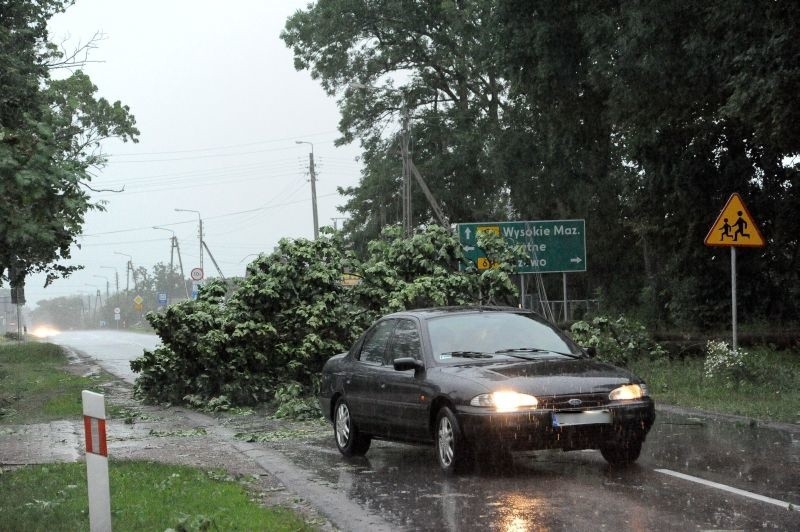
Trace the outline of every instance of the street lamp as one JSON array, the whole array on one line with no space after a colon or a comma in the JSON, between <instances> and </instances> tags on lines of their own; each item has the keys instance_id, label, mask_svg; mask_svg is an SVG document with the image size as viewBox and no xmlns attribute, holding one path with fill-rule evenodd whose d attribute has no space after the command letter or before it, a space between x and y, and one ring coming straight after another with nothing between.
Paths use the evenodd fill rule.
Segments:
<instances>
[{"instance_id":1,"label":"street lamp","mask_svg":"<svg viewBox=\"0 0 800 532\"><path fill-rule=\"evenodd\" d=\"M184 271L178 240L174 230L165 227L157 226L153 226L153 229L168 231L172 233L171 242L170 267L170 275L173 275L174 265L174 253L177 249L181 276L181 284L183 285L186 292L186 298L189 299L189 294L188 287L185 280ZM202 240L201 242L201 252L202 250ZM201 261L202 259L202 253L201 255ZM171 280L170 285L171 287Z\"/></svg>"},{"instance_id":2,"label":"street lamp","mask_svg":"<svg viewBox=\"0 0 800 532\"><path fill-rule=\"evenodd\" d=\"M158 230L163 230L168 231L172 233L172 237L170 238L171 244L171 251L170 270L170 274L172 274L174 267L174 249L176 245L177 238L174 230L159 226L154 226L151 228ZM179 259L180 261L180 256Z\"/></svg>"},{"instance_id":3,"label":"street lamp","mask_svg":"<svg viewBox=\"0 0 800 532\"><path fill-rule=\"evenodd\" d=\"M126 266L126 294L129 290L129 276L133 271L132 256L128 254L116 251L112 253L119 255L125 256L129 259ZM134 276L134 282L136 286L136 280Z\"/></svg>"},{"instance_id":4,"label":"street lamp","mask_svg":"<svg viewBox=\"0 0 800 532\"><path fill-rule=\"evenodd\" d=\"M199 264L200 269L203 270L203 224L200 211L188 209L175 208L174 210L177 212L192 212L198 214L199 226L199 249L200 253Z\"/></svg>"},{"instance_id":5,"label":"street lamp","mask_svg":"<svg viewBox=\"0 0 800 532\"><path fill-rule=\"evenodd\" d=\"M93 277L106 279L105 280L106 282L106 301L108 301L109 297L109 281L108 277L99 275L93 275Z\"/></svg>"},{"instance_id":6,"label":"street lamp","mask_svg":"<svg viewBox=\"0 0 800 532\"><path fill-rule=\"evenodd\" d=\"M115 292L118 293L119 291L119 280L118 271L116 267L112 266L100 266L101 269L113 269L115 272Z\"/></svg>"},{"instance_id":7,"label":"street lamp","mask_svg":"<svg viewBox=\"0 0 800 532\"><path fill-rule=\"evenodd\" d=\"M307 144L311 146L311 150L309 156L309 168L312 198L313 223L314 235L315 241L319 236L318 216L317 205L316 186L315 184L316 180L314 154L314 147L313 143L306 141L296 140L295 144Z\"/></svg>"},{"instance_id":8,"label":"street lamp","mask_svg":"<svg viewBox=\"0 0 800 532\"><path fill-rule=\"evenodd\" d=\"M97 317L97 309L101 293L100 288L92 284L84 283L85 286L91 287L95 289L95 302L94 307L95 308L91 309L91 296L89 296L89 302L90 308L92 312L92 316L91 318L92 322L96 321Z\"/></svg>"}]
</instances>

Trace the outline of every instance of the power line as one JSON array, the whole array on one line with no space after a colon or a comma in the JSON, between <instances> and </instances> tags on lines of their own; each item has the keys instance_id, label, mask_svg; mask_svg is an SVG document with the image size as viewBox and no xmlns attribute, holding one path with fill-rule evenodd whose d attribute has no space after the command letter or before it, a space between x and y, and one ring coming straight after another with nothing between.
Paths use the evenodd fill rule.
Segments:
<instances>
[{"instance_id":1,"label":"power line","mask_svg":"<svg viewBox=\"0 0 800 532\"><path fill-rule=\"evenodd\" d=\"M296 135L289 137L278 138L239 144L200 148L181 150L154 152L148 152L125 154L109 154L108 157L122 157L148 155L162 155L180 153L193 153L203 151L210 151L224 149L228 149L269 143L282 142L294 140L299 137L314 137L339 132L330 130L323 132L308 134Z\"/></svg>"},{"instance_id":2,"label":"power line","mask_svg":"<svg viewBox=\"0 0 800 532\"><path fill-rule=\"evenodd\" d=\"M294 201L277 204L267 204L263 206L251 209L226 213L220 215L205 217L204 220L211 220L218 219L245 214L257 212L269 209L282 207L310 201L310 199L302 199ZM80 235L80 237L92 237L138 231L152 229L153 225L164 226L171 226L196 223L197 219L172 223L156 223L146 226L111 231ZM317 196L321 198L335 196L339 194L337 192Z\"/></svg>"}]
</instances>

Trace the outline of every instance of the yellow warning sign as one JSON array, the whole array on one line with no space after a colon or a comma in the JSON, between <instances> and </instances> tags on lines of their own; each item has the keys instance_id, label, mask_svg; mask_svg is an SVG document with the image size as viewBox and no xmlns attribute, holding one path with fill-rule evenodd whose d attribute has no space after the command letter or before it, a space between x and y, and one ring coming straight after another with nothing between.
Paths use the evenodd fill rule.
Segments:
<instances>
[{"instance_id":1,"label":"yellow warning sign","mask_svg":"<svg viewBox=\"0 0 800 532\"><path fill-rule=\"evenodd\" d=\"M747 209L738 193L733 193L730 197L708 233L704 242L708 246L739 247L763 247L765 242L752 216Z\"/></svg>"},{"instance_id":2,"label":"yellow warning sign","mask_svg":"<svg viewBox=\"0 0 800 532\"><path fill-rule=\"evenodd\" d=\"M478 226L476 229L477 233L493 233L499 236L500 236L500 229L499 225L495 226Z\"/></svg>"}]
</instances>

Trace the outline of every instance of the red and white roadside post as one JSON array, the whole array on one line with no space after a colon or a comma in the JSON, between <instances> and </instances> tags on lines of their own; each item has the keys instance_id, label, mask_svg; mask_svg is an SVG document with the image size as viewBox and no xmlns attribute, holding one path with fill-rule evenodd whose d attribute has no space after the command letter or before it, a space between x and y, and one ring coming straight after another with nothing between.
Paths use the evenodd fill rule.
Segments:
<instances>
[{"instance_id":1,"label":"red and white roadside post","mask_svg":"<svg viewBox=\"0 0 800 532\"><path fill-rule=\"evenodd\" d=\"M90 530L94 532L111 532L110 494L106 432L106 419L104 395L84 390L82 394L82 398L86 444L86 453Z\"/></svg>"}]
</instances>

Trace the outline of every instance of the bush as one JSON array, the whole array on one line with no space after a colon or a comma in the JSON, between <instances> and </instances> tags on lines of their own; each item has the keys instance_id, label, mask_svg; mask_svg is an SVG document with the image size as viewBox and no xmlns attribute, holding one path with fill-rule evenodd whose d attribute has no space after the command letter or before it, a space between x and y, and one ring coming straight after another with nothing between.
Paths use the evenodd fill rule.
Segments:
<instances>
[{"instance_id":1,"label":"bush","mask_svg":"<svg viewBox=\"0 0 800 532\"><path fill-rule=\"evenodd\" d=\"M226 287L220 282L204 285L197 301L186 301L171 306L164 312L146 315L163 344L130 363L133 370L140 373L136 383L136 392L143 399L219 409L265 402L274 397L279 403L278 416L318 416L315 401L302 399L302 390L311 388L323 365L331 356L345 351L375 318L392 311L425 306L477 303L480 295L498 300L515 296L515 288L502 266L479 273L457 271L462 255L457 238L444 228L433 226L404 240L398 228L386 229L381 240L370 243L370 258L360 263L335 233L325 234L315 241L282 239L274 251L249 263L246 276L225 301ZM341 281L344 273L352 273L362 281L350 288ZM487 243L493 252L501 248L501 242Z\"/></svg>"},{"instance_id":2,"label":"bush","mask_svg":"<svg viewBox=\"0 0 800 532\"><path fill-rule=\"evenodd\" d=\"M704 374L706 378L723 382L729 388L743 382L754 382L758 379L754 362L751 355L747 351L731 348L726 342L710 340L706 345L706 357L704 363Z\"/></svg>"},{"instance_id":3,"label":"bush","mask_svg":"<svg viewBox=\"0 0 800 532\"><path fill-rule=\"evenodd\" d=\"M275 393L274 397L278 407L274 415L275 418L285 418L300 421L319 419L323 416L316 398L305 394L302 386L296 382L290 382L290 383L279 386Z\"/></svg>"},{"instance_id":4,"label":"bush","mask_svg":"<svg viewBox=\"0 0 800 532\"><path fill-rule=\"evenodd\" d=\"M573 339L580 345L587 347L595 347L598 354L598 359L609 363L623 366L634 360L644 357L663 357L667 352L654 341L642 324L622 316L615 319L605 316L599 316L589 321L579 321L574 323L570 330Z\"/></svg>"}]
</instances>

